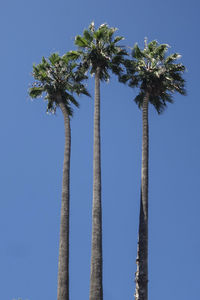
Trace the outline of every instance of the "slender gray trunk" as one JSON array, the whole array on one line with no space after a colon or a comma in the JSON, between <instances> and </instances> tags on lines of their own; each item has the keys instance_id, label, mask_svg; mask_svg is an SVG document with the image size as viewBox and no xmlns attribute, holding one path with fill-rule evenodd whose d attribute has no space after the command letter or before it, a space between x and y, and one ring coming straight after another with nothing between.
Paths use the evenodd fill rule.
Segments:
<instances>
[{"instance_id":1,"label":"slender gray trunk","mask_svg":"<svg viewBox=\"0 0 200 300\"><path fill-rule=\"evenodd\" d=\"M142 150L142 161L141 184L141 191L140 210L139 229L138 246L136 263L137 265L137 270L135 274L136 289L135 290L135 300L148 300L148 167L149 145L149 139L148 116L148 110L149 94L146 92L143 102L142 119L143 117L143 127Z\"/></svg>"},{"instance_id":2,"label":"slender gray trunk","mask_svg":"<svg viewBox=\"0 0 200 300\"><path fill-rule=\"evenodd\" d=\"M60 232L59 255L58 276L57 300L69 300L69 206L70 174L70 159L71 143L71 139L70 120L69 115L64 103L62 101L58 103L64 116L65 136L65 144L64 157L63 172L62 195L61 215Z\"/></svg>"},{"instance_id":3,"label":"slender gray trunk","mask_svg":"<svg viewBox=\"0 0 200 300\"><path fill-rule=\"evenodd\" d=\"M102 219L101 196L101 168L100 145L100 86L99 67L95 74L95 93L94 116L94 132L93 167L93 197L92 220L92 244L91 263L90 286L90 300L103 300L102 273Z\"/></svg>"}]
</instances>

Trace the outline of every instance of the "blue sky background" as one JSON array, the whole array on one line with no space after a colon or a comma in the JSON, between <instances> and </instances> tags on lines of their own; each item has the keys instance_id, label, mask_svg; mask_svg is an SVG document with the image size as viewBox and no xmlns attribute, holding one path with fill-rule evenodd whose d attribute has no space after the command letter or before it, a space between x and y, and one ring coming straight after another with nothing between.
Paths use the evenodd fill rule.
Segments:
<instances>
[{"instance_id":1,"label":"blue sky background","mask_svg":"<svg viewBox=\"0 0 200 300\"><path fill-rule=\"evenodd\" d=\"M151 108L150 119L149 246L149 299L178 300L198 299L200 293L199 276L200 258L199 217L200 153L199 48L199 12L200 4L196 0L142 1L91 1L37 0L33 1L17 0L2 0L0 14L1 45L0 49L1 65L0 72L1 94L0 139L1 143L0 154L1 163L0 174L1 187L0 192L0 280L1 284L0 299L9 300L20 297L24 300L55 300L57 292L57 272L62 171L64 144L64 129L62 116L59 110L55 116L45 115L45 104L40 99L32 102L27 95L28 86L32 82L31 73L33 62L39 63L42 56L48 56L56 50L61 54L75 48L73 44L74 36L82 33L93 19L98 26L106 21L111 26L120 28L118 34L125 37L124 45L131 46L137 41L142 47L145 36L171 45L170 51L181 53L183 62L188 70L186 74L188 97L175 96L175 103L160 116ZM119 83L113 76L110 83L101 85L102 107L101 129L102 137L102 186L103 220L104 290L104 300L134 300L134 281L139 205L141 154L141 112L132 100L137 92ZM72 300L89 300L89 288L91 228L92 182L93 112L93 98L80 97L81 110L76 110L72 122L71 198L70 275L70 291ZM89 79L88 88L93 96L94 79Z\"/></svg>"}]
</instances>

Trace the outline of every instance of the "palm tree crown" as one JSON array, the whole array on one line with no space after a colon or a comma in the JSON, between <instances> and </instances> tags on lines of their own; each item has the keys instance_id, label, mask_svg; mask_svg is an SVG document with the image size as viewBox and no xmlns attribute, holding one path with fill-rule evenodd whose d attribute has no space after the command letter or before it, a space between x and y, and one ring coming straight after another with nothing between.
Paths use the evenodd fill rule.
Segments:
<instances>
[{"instance_id":1,"label":"palm tree crown","mask_svg":"<svg viewBox=\"0 0 200 300\"><path fill-rule=\"evenodd\" d=\"M147 44L146 38L144 50L140 49L136 43L131 53L132 57L132 60L126 60L125 65L127 73L120 77L120 81L124 82L124 83L128 81L130 87L137 87L140 89L140 93L136 96L134 100L138 104L139 108L142 108L143 101L146 91L149 95L149 102L153 104L158 113L160 113L164 110L166 106L166 102L172 103L173 101L172 97L173 93L177 92L183 95L186 93L184 88L185 82L181 75L185 71L185 67L180 63L174 62L181 57L178 53L174 53L167 57L166 54L170 45L164 44L160 44L160 46L156 40L154 40Z\"/></svg>"},{"instance_id":2,"label":"palm tree crown","mask_svg":"<svg viewBox=\"0 0 200 300\"><path fill-rule=\"evenodd\" d=\"M108 81L110 77L108 71L109 70L113 70L111 71L119 75L122 70L120 65L123 61L123 56L127 54L125 50L122 46L116 45L123 37L119 36L113 37L114 33L116 32L117 28L110 27L106 24L102 24L99 28L95 30L94 21L89 26L89 28L84 30L83 36L77 35L75 38L75 44L79 47L79 51L71 51L68 56L72 58L77 58L82 57L81 67L85 70L89 69L91 67L90 71L91 75L95 74L98 67L100 70L100 80Z\"/></svg>"},{"instance_id":3,"label":"palm tree crown","mask_svg":"<svg viewBox=\"0 0 200 300\"><path fill-rule=\"evenodd\" d=\"M85 87L81 82L83 80L87 78L85 75L76 69L77 65L76 63L70 60L66 53L62 58L57 53L53 53L48 60L43 57L41 63L37 65L33 65L33 76L36 80L32 86L29 90L29 94L32 98L36 98L40 96L44 93L46 93L45 100L49 101L48 102L47 107L47 111L50 112L55 113L56 109L59 104L58 96L62 98L69 115L72 116L73 112L71 107L71 103L78 107L79 105L72 93L89 95Z\"/></svg>"}]
</instances>

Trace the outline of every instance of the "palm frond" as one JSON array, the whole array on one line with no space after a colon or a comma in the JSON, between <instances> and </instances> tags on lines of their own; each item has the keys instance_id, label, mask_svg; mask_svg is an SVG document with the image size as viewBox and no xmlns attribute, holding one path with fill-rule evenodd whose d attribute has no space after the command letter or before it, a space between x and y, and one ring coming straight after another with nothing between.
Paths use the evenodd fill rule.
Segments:
<instances>
[{"instance_id":1,"label":"palm frond","mask_svg":"<svg viewBox=\"0 0 200 300\"><path fill-rule=\"evenodd\" d=\"M147 46L147 48L150 53L153 52L154 52L158 45L158 42L156 40L152 40L154 41L149 42Z\"/></svg>"},{"instance_id":2,"label":"palm frond","mask_svg":"<svg viewBox=\"0 0 200 300\"><path fill-rule=\"evenodd\" d=\"M134 100L140 109L142 108L144 96L145 96L145 93L141 91L134 99Z\"/></svg>"},{"instance_id":3,"label":"palm frond","mask_svg":"<svg viewBox=\"0 0 200 300\"><path fill-rule=\"evenodd\" d=\"M177 53L174 53L172 54L165 59L165 64L168 64L175 61L176 60L181 58L181 55Z\"/></svg>"},{"instance_id":4,"label":"palm frond","mask_svg":"<svg viewBox=\"0 0 200 300\"><path fill-rule=\"evenodd\" d=\"M149 52L152 56L152 58L159 60L161 60L161 62L164 58L167 51L169 47L169 45L167 44L159 44L161 45L157 45L157 46L154 50Z\"/></svg>"},{"instance_id":5,"label":"palm frond","mask_svg":"<svg viewBox=\"0 0 200 300\"><path fill-rule=\"evenodd\" d=\"M136 59L140 59L145 57L144 54L140 49L137 43L136 43L133 48L132 53L132 57Z\"/></svg>"},{"instance_id":6,"label":"palm frond","mask_svg":"<svg viewBox=\"0 0 200 300\"><path fill-rule=\"evenodd\" d=\"M74 112L73 108L70 106L68 102L65 102L65 106L68 112L69 116L71 116L72 117Z\"/></svg>"},{"instance_id":7,"label":"palm frond","mask_svg":"<svg viewBox=\"0 0 200 300\"><path fill-rule=\"evenodd\" d=\"M71 51L67 52L67 53L63 55L62 59L64 60L66 64L69 64L67 63L74 60L78 60L81 55L81 51Z\"/></svg>"},{"instance_id":8,"label":"palm frond","mask_svg":"<svg viewBox=\"0 0 200 300\"><path fill-rule=\"evenodd\" d=\"M80 36L81 35L77 35L75 38L75 45L76 45L81 48L85 48L89 46L89 44L85 38Z\"/></svg>"},{"instance_id":9,"label":"palm frond","mask_svg":"<svg viewBox=\"0 0 200 300\"><path fill-rule=\"evenodd\" d=\"M33 86L35 87L31 87L29 90L29 96L32 98L37 98L42 95L42 94L44 90L44 88L39 86Z\"/></svg>"},{"instance_id":10,"label":"palm frond","mask_svg":"<svg viewBox=\"0 0 200 300\"><path fill-rule=\"evenodd\" d=\"M68 100L72 103L77 107L79 107L79 103L77 101L74 97L74 96L66 92L64 93L66 94L64 94L66 102L68 102Z\"/></svg>"},{"instance_id":11,"label":"palm frond","mask_svg":"<svg viewBox=\"0 0 200 300\"><path fill-rule=\"evenodd\" d=\"M93 40L93 36L91 31L90 30L86 30L86 28L83 32L83 36L84 38L87 42L89 45Z\"/></svg>"},{"instance_id":12,"label":"palm frond","mask_svg":"<svg viewBox=\"0 0 200 300\"><path fill-rule=\"evenodd\" d=\"M124 40L124 37L120 36L116 36L118 37L115 37L113 43L114 41L114 44L118 43L119 41Z\"/></svg>"},{"instance_id":13,"label":"palm frond","mask_svg":"<svg viewBox=\"0 0 200 300\"><path fill-rule=\"evenodd\" d=\"M54 67L60 60L61 59L58 53L53 53L49 58L49 60Z\"/></svg>"}]
</instances>

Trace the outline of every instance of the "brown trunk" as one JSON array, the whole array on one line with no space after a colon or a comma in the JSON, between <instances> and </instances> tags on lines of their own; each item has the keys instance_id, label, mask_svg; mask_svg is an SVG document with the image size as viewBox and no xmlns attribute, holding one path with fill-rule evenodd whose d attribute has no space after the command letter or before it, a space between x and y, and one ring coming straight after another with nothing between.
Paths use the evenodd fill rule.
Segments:
<instances>
[{"instance_id":1,"label":"brown trunk","mask_svg":"<svg viewBox=\"0 0 200 300\"><path fill-rule=\"evenodd\" d=\"M70 159L71 143L71 139L70 120L69 115L64 103L60 100L59 105L64 116L65 134L65 145L64 156L63 173L62 196L61 214L60 233L59 254L58 277L57 300L69 300L69 201L70 179Z\"/></svg>"},{"instance_id":2,"label":"brown trunk","mask_svg":"<svg viewBox=\"0 0 200 300\"><path fill-rule=\"evenodd\" d=\"M135 300L148 300L148 167L149 145L149 140L148 117L148 109L149 95L150 94L146 93L143 102L143 108L142 112L143 118L143 128L142 151L142 158L141 191L140 210L139 229L138 246L136 263L137 265L137 270L135 274L136 289L135 290Z\"/></svg>"},{"instance_id":3,"label":"brown trunk","mask_svg":"<svg viewBox=\"0 0 200 300\"><path fill-rule=\"evenodd\" d=\"M102 273L102 220L101 197L101 173L100 140L100 86L99 67L95 74L95 94L94 117L94 135L93 170L93 197L92 220L92 244L91 263L90 286L90 300L103 300Z\"/></svg>"}]
</instances>

